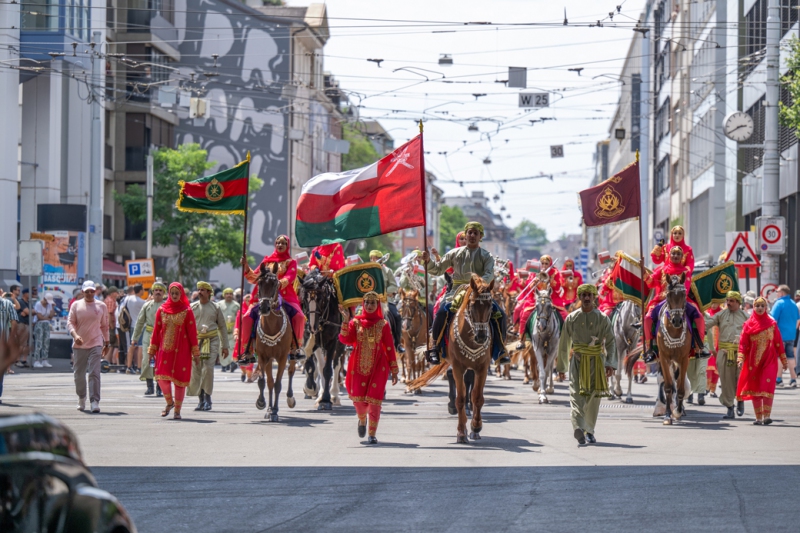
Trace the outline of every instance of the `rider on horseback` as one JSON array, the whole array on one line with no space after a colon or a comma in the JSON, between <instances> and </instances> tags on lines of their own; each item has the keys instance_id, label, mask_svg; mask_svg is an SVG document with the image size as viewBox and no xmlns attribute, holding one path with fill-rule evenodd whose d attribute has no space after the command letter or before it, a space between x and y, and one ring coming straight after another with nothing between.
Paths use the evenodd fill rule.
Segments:
<instances>
[{"instance_id":1,"label":"rider on horseback","mask_svg":"<svg viewBox=\"0 0 800 533\"><path fill-rule=\"evenodd\" d=\"M405 352L401 342L401 318L393 299L398 290L397 282L393 272L389 267L382 263L379 263L383 273L384 281L384 285L386 289L387 301L385 310L393 317L394 321L392 328L392 334L396 350L401 353ZM371 262L376 262L385 255L379 250L372 250L369 254L369 258Z\"/></svg>"},{"instance_id":2,"label":"rider on horseback","mask_svg":"<svg viewBox=\"0 0 800 533\"><path fill-rule=\"evenodd\" d=\"M479 222L468 222L465 226L466 246L453 249L448 252L439 260L432 260L427 250L423 252L422 259L427 265L428 272L434 275L444 274L448 267L453 267L453 284L446 294L444 303L439 309L434 318L432 332L435 347L426 355L431 364L438 364L443 350L445 335L452 313L453 299L462 287L469 284L472 274L476 274L488 284L494 280L494 260L488 251L480 247L480 242L484 235L484 227ZM493 336L492 359L500 364L511 364L504 347L505 314L497 304L493 302L493 315L492 322ZM433 254L437 256L437 251L433 249Z\"/></svg>"}]
</instances>

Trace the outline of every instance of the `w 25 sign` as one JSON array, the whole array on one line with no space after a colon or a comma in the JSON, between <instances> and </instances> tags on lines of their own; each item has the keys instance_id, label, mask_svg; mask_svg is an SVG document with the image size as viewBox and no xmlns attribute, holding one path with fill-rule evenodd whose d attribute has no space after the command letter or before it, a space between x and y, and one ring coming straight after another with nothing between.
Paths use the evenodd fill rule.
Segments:
<instances>
[{"instance_id":1,"label":"w 25 sign","mask_svg":"<svg viewBox=\"0 0 800 533\"><path fill-rule=\"evenodd\" d=\"M518 107L523 108L538 108L549 107L549 93L519 93L519 103Z\"/></svg>"}]
</instances>

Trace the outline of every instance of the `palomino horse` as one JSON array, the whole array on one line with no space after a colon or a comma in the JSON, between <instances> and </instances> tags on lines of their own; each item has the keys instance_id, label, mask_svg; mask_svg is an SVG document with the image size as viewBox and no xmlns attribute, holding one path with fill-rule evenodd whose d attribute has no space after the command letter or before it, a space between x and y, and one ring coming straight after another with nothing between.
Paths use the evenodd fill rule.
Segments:
<instances>
[{"instance_id":1,"label":"palomino horse","mask_svg":"<svg viewBox=\"0 0 800 533\"><path fill-rule=\"evenodd\" d=\"M641 325L642 319L641 306L630 300L623 300L617 307L612 326L615 338L617 354L624 364L618 366L614 376L614 387L610 389L612 395L611 399L622 398L621 382L623 365L624 366L629 379L625 403L633 404L632 392L633 374L633 366L639 358L641 352L637 348L641 334ZM630 371L626 368L630 362Z\"/></svg>"},{"instance_id":2,"label":"palomino horse","mask_svg":"<svg viewBox=\"0 0 800 533\"><path fill-rule=\"evenodd\" d=\"M550 403L546 395L554 393L553 378L553 367L558 354L558 347L560 336L560 328L556 315L557 311L553 305L551 298L552 290L548 289L537 293L535 312L531 316L528 321L531 326L531 336L533 349L538 367L539 379L534 381L533 388L539 395L539 404Z\"/></svg>"},{"instance_id":3,"label":"palomino horse","mask_svg":"<svg viewBox=\"0 0 800 533\"><path fill-rule=\"evenodd\" d=\"M405 291L400 288L400 294L403 303L401 313L401 323L402 339L405 351L403 355L403 374L404 382L409 383L419 377L424 372L424 357L420 357L416 352L418 347L426 344L426 334L427 330L426 315L418 300L419 292L415 290ZM415 392L420 392L418 388Z\"/></svg>"},{"instance_id":4,"label":"palomino horse","mask_svg":"<svg viewBox=\"0 0 800 533\"><path fill-rule=\"evenodd\" d=\"M270 270L262 263L257 283L260 315L256 333L255 350L258 357L258 365L262 372L258 379L259 395L255 405L260 411L268 407L265 418L269 418L270 422L278 422L279 398L281 392L283 375L291 348L293 336L290 319L281 305L279 295L280 282L277 276L277 263ZM295 372L295 363L289 365L289 374L287 396L287 406L293 409L297 401L293 398L292 379ZM269 404L266 403L264 395L265 380L269 389ZM278 367L275 380L272 375L273 361L277 361Z\"/></svg>"},{"instance_id":5,"label":"palomino horse","mask_svg":"<svg viewBox=\"0 0 800 533\"><path fill-rule=\"evenodd\" d=\"M692 347L692 341L685 314L686 298L685 273L679 276L673 275L668 281L666 303L662 308L658 318L658 324L657 343L659 351L659 360L664 382L663 386L665 396L666 412L663 425L671 425L673 420L679 420L685 412L683 404L687 371ZM672 398L677 387L676 410L672 410ZM674 369L678 369L677 384L674 374Z\"/></svg>"},{"instance_id":6,"label":"palomino horse","mask_svg":"<svg viewBox=\"0 0 800 533\"><path fill-rule=\"evenodd\" d=\"M340 364L344 353L344 347L338 339L342 319L338 308L339 304L333 281L315 269L305 276L300 289L300 297L304 311L308 319L307 323L310 334L306 353L313 352L313 357L308 358L306 364L307 380L303 390L310 396L316 395L317 410L331 410L333 405L342 405L339 396L340 386L338 377Z\"/></svg>"}]
</instances>

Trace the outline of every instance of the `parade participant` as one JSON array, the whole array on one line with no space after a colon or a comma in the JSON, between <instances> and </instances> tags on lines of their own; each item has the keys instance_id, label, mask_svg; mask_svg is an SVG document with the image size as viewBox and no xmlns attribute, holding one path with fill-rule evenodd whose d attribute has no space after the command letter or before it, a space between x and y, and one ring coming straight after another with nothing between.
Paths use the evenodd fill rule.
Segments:
<instances>
[{"instance_id":1,"label":"parade participant","mask_svg":"<svg viewBox=\"0 0 800 533\"><path fill-rule=\"evenodd\" d=\"M795 303L791 297L791 289L786 285L780 285L777 289L777 293L778 299L773 303L770 314L777 324L784 343L784 349L786 357L789 362L790 380L790 388L797 388L797 375L795 369L795 341L798 324L800 321L800 313ZM784 387L782 376L782 372L778 372L776 386L780 388Z\"/></svg>"},{"instance_id":2,"label":"parade participant","mask_svg":"<svg viewBox=\"0 0 800 533\"><path fill-rule=\"evenodd\" d=\"M210 300L213 288L207 281L197 281L198 301L191 304L191 309L194 315L199 345L200 357L193 362L192 374L187 392L188 396L199 396L199 401L195 411L210 411L212 407L212 399L214 380L214 368L217 358L221 355L224 359L228 354L228 343L227 328L223 314L218 305Z\"/></svg>"},{"instance_id":3,"label":"parade participant","mask_svg":"<svg viewBox=\"0 0 800 533\"><path fill-rule=\"evenodd\" d=\"M113 365L119 364L118 347L118 342L116 326L116 319L118 288L114 286L109 286L106 292L106 296L104 300L109 314L109 342L110 346L108 358L108 362Z\"/></svg>"},{"instance_id":4,"label":"parade participant","mask_svg":"<svg viewBox=\"0 0 800 533\"><path fill-rule=\"evenodd\" d=\"M86 396L87 392L86 379L87 369L89 376L89 390L91 409L91 413L99 413L100 390L101 386L101 361L109 346L109 329L107 308L104 303L95 299L96 287L94 281L88 280L82 284L83 298L75 302L70 308L68 318L68 330L73 339L74 363L73 367L75 387L79 400L77 409L84 412L86 405Z\"/></svg>"},{"instance_id":5,"label":"parade participant","mask_svg":"<svg viewBox=\"0 0 800 533\"><path fill-rule=\"evenodd\" d=\"M718 332L714 331L715 327L709 330L707 323L706 325L707 342L706 345L710 347L711 356L707 359L706 376L706 394L709 394L713 399L718 397L716 393L719 377L717 358L715 354L719 348L714 343L714 339L719 337ZM706 314L713 316L723 310L720 304L716 302L712 303Z\"/></svg>"},{"instance_id":6,"label":"parade participant","mask_svg":"<svg viewBox=\"0 0 800 533\"><path fill-rule=\"evenodd\" d=\"M248 281L255 285L251 294L251 302L250 309L243 322L242 332L244 336L242 342L251 342L255 335L253 325L258 319L258 288L257 284L261 265L271 269L277 264L277 274L280 284L279 292L282 302L283 308L290 320L294 336L293 348L295 352L289 354L289 360L301 360L306 358L302 348L304 331L306 319L295 289L295 281L297 274L297 262L290 256L290 241L288 236L282 234L276 238L274 252L263 259L259 267L254 271L250 269L245 256L242 257L242 264L245 269L245 276ZM340 252L342 247L336 243L339 247ZM249 352L248 348L245 353Z\"/></svg>"},{"instance_id":7,"label":"parade participant","mask_svg":"<svg viewBox=\"0 0 800 533\"><path fill-rule=\"evenodd\" d=\"M339 308L343 318L339 338L341 343L355 347L349 359L345 383L348 394L354 404L358 418L358 434L362 439L368 431L368 444L377 444L376 434L388 376L391 371L392 385L397 385L399 371L390 328L382 313L378 293L368 292L363 299L362 312L351 320L349 311L343 307Z\"/></svg>"},{"instance_id":8,"label":"parade participant","mask_svg":"<svg viewBox=\"0 0 800 533\"><path fill-rule=\"evenodd\" d=\"M559 342L559 359L566 360L571 349L573 353L569 366L571 419L575 437L579 444L596 443L595 432L601 397L608 396L607 378L612 376L617 366L617 357L615 340L610 321L604 314L595 309L594 300L598 293L597 288L590 284L583 284L576 290L582 307L567 316Z\"/></svg>"},{"instance_id":9,"label":"parade participant","mask_svg":"<svg viewBox=\"0 0 800 533\"><path fill-rule=\"evenodd\" d=\"M247 340L243 339L240 342L239 338L242 326L242 322L249 310L251 298L251 294L246 294L244 300L244 304L237 314L233 331L233 360L238 361L241 354L245 352ZM255 363L251 362L238 365L242 373L242 382L246 381L249 383L253 382L253 372Z\"/></svg>"},{"instance_id":10,"label":"parade participant","mask_svg":"<svg viewBox=\"0 0 800 533\"><path fill-rule=\"evenodd\" d=\"M147 300L143 306L136 319L136 325L133 334L134 339L142 338L142 348L144 353L148 353L155 322L156 313L163 303L166 292L166 286L160 282L156 282L151 286L150 291L152 298ZM140 381L145 381L147 386L144 395L152 395L156 393L154 389L154 360L150 359L149 364L143 362L142 370L140 376ZM161 397L161 390L159 387L157 396Z\"/></svg>"},{"instance_id":11,"label":"parade participant","mask_svg":"<svg viewBox=\"0 0 800 533\"><path fill-rule=\"evenodd\" d=\"M566 312L577 299L577 287L582 284L582 277L580 273L568 269L561 272L563 283L563 295L561 299L561 302Z\"/></svg>"},{"instance_id":12,"label":"parade participant","mask_svg":"<svg viewBox=\"0 0 800 533\"><path fill-rule=\"evenodd\" d=\"M433 313L436 314L443 302L448 289L447 284L444 284L441 290L438 294L434 303ZM454 248L466 246L466 238L465 233L462 231L457 233ZM447 275L452 276L454 268L450 267L445 272ZM401 286L404 290L417 290L413 287ZM440 256L437 252L434 256L437 260L440 260ZM403 281L401 277L401 285Z\"/></svg>"},{"instance_id":13,"label":"parade participant","mask_svg":"<svg viewBox=\"0 0 800 533\"><path fill-rule=\"evenodd\" d=\"M314 248L311 253L309 264L309 269L316 268L323 273L333 273L345 267L345 259L343 249L339 241L329 242L323 241L323 244Z\"/></svg>"},{"instance_id":14,"label":"parade participant","mask_svg":"<svg viewBox=\"0 0 800 533\"><path fill-rule=\"evenodd\" d=\"M683 253L681 263L686 269L688 278L692 276L695 266L695 260L692 248L685 242L685 231L682 226L674 226L671 231L669 243L666 246L657 244L651 253L651 258L654 264L659 265L669 262L666 254L670 254L674 247L680 247Z\"/></svg>"},{"instance_id":15,"label":"parade participant","mask_svg":"<svg viewBox=\"0 0 800 533\"><path fill-rule=\"evenodd\" d=\"M705 320L706 329L710 331L712 352L716 358L720 384L720 392L719 397L720 403L727 408L727 412L722 419L734 419L734 403L739 372L736 361L742 328L748 317L741 307L742 298L739 292L729 291L726 296L726 308L714 314L707 313ZM737 405L737 413L740 417L744 415L744 401L739 401Z\"/></svg>"},{"instance_id":16,"label":"parade participant","mask_svg":"<svg viewBox=\"0 0 800 533\"><path fill-rule=\"evenodd\" d=\"M676 246L670 250L670 258L668 262L656 268L651 275L645 275L645 281L648 287L655 290L655 294L648 306L644 326L645 346L649 346L645 358L647 364L658 358L654 348L656 333L656 326L661 309L666 301L669 279L673 276L686 275L684 283L688 295L691 289L691 278L687 268L683 263L684 253L682 247ZM699 357L704 358L710 356L704 345L705 329L704 321L699 310L693 302L687 298L686 311L689 323L695 326L690 328L696 353Z\"/></svg>"},{"instance_id":17,"label":"parade participant","mask_svg":"<svg viewBox=\"0 0 800 533\"><path fill-rule=\"evenodd\" d=\"M573 271L573 276L578 287L584 283L583 278L581 273L575 269L575 263L573 259L567 258L562 268L562 272L567 271Z\"/></svg>"},{"instance_id":18,"label":"parade participant","mask_svg":"<svg viewBox=\"0 0 800 533\"><path fill-rule=\"evenodd\" d=\"M392 328L392 332L396 350L401 353L405 351L402 345L401 338L402 333L400 325L402 319L393 300L399 289L393 271L382 262L380 265L383 273L385 292L388 297L385 311L393 316L396 327ZM379 250L372 250L369 254L369 261L376 262L385 255Z\"/></svg>"},{"instance_id":19,"label":"parade participant","mask_svg":"<svg viewBox=\"0 0 800 533\"><path fill-rule=\"evenodd\" d=\"M231 355L220 361L223 372L228 368L233 373L237 368L237 364L232 356L235 350L234 339L232 333L239 311L241 308L240 304L234 300L234 290L231 288L225 288L222 292L223 298L218 304L222 312L225 319L229 342L228 348Z\"/></svg>"},{"instance_id":20,"label":"parade participant","mask_svg":"<svg viewBox=\"0 0 800 533\"><path fill-rule=\"evenodd\" d=\"M513 263L509 260L509 271L508 282L505 288L505 292L508 294L518 293L525 287L527 280L527 271L518 271L514 268Z\"/></svg>"},{"instance_id":21,"label":"parade participant","mask_svg":"<svg viewBox=\"0 0 800 533\"><path fill-rule=\"evenodd\" d=\"M780 331L775 321L767 312L767 300L760 296L754 303L754 312L743 325L737 357L737 365L741 372L738 380L736 396L739 401L752 400L756 418L755 425L768 425L772 423L771 412L775 388L775 377L778 371L778 360L779 358L784 371L788 366Z\"/></svg>"},{"instance_id":22,"label":"parade participant","mask_svg":"<svg viewBox=\"0 0 800 533\"><path fill-rule=\"evenodd\" d=\"M519 315L515 312L515 331L519 331L520 339L517 349L523 349L525 338L527 333L526 328L529 319L536 307L536 299L538 291L551 290L551 300L553 305L558 311L559 326L560 328L566 315L563 298L563 280L560 273L553 265L552 257L548 255L542 255L539 259L540 271L529 283L533 285L528 290L523 298L517 304Z\"/></svg>"},{"instance_id":23,"label":"parade participant","mask_svg":"<svg viewBox=\"0 0 800 533\"><path fill-rule=\"evenodd\" d=\"M162 390L167 405L160 415L165 418L174 407L173 419L181 420L180 414L186 388L191 380L193 361L199 361L200 354L194 315L182 285L175 281L169 287L167 301L157 310L155 324L148 353L150 357L156 359L155 378ZM174 398L171 390L174 383L175 389Z\"/></svg>"},{"instance_id":24,"label":"parade participant","mask_svg":"<svg viewBox=\"0 0 800 533\"><path fill-rule=\"evenodd\" d=\"M494 259L488 251L479 246L484 234L483 226L477 222L468 222L464 229L467 240L467 246L449 250L440 260L433 260L427 250L422 253L422 260L426 263L428 272L434 275L442 275L448 268L453 267L453 286L445 293L445 301L434 316L432 332L435 347L428 354L428 359L431 364L438 364L444 352L445 337L450 316L453 299L462 287L469 284L474 273L488 284L494 279ZM505 315L501 308L493 301L493 316L491 321L493 333L492 359L500 364L509 364L510 360L507 355L504 347ZM437 255L437 250L431 249L432 254Z\"/></svg>"}]
</instances>

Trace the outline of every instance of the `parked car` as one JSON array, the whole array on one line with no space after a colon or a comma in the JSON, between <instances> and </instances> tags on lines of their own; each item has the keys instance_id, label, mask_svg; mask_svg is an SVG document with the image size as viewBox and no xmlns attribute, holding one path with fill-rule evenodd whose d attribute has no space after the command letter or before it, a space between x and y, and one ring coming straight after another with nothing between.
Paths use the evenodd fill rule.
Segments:
<instances>
[{"instance_id":1,"label":"parked car","mask_svg":"<svg viewBox=\"0 0 800 533\"><path fill-rule=\"evenodd\" d=\"M43 414L0 416L0 531L4 533L20 532L75 533L136 533L136 529L126 510L114 496L98 487L96 480L83 462L77 439L71 430L56 420Z\"/></svg>"}]
</instances>

